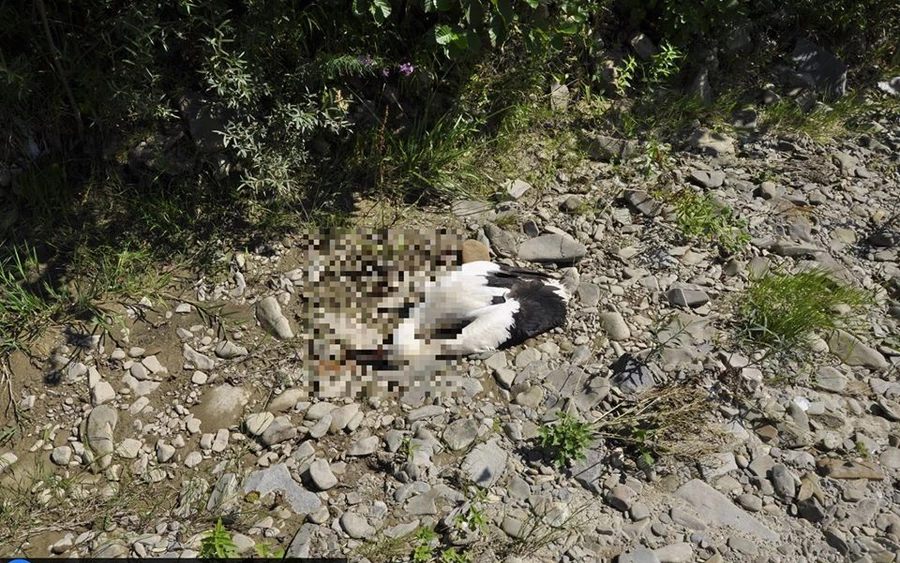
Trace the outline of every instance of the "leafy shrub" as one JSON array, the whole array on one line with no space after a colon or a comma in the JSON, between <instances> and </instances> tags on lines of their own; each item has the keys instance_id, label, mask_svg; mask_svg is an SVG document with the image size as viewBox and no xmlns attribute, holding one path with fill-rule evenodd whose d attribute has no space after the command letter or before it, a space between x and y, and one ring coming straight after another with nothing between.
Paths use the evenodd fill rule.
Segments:
<instances>
[{"instance_id":1,"label":"leafy shrub","mask_svg":"<svg viewBox=\"0 0 900 563\"><path fill-rule=\"evenodd\" d=\"M586 450L594 440L592 426L582 422L567 413L560 413L557 423L551 426L542 426L539 430L542 447L549 448L554 452L556 464L561 467L571 462L584 459Z\"/></svg>"}]
</instances>

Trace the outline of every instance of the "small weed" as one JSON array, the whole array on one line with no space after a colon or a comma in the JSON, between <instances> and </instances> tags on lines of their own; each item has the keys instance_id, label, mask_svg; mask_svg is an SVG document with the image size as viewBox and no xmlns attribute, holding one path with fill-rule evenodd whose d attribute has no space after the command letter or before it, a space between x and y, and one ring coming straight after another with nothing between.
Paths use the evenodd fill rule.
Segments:
<instances>
[{"instance_id":1,"label":"small weed","mask_svg":"<svg viewBox=\"0 0 900 563\"><path fill-rule=\"evenodd\" d=\"M469 554L464 552L458 552L455 547L449 547L441 552L440 561L443 563L471 563L471 558Z\"/></svg>"},{"instance_id":2,"label":"small weed","mask_svg":"<svg viewBox=\"0 0 900 563\"><path fill-rule=\"evenodd\" d=\"M426 563L431 561L433 546L434 542L439 538L434 529L429 527L423 527L416 532L414 538L414 546L411 560L415 563Z\"/></svg>"},{"instance_id":3,"label":"small weed","mask_svg":"<svg viewBox=\"0 0 900 563\"><path fill-rule=\"evenodd\" d=\"M867 448L865 443L861 440L857 440L855 443L855 448L857 452L863 459L867 459L869 456L869 452Z\"/></svg>"},{"instance_id":4,"label":"small weed","mask_svg":"<svg viewBox=\"0 0 900 563\"><path fill-rule=\"evenodd\" d=\"M214 528L207 533L201 540L200 554L200 558L207 559L220 559L235 558L238 556L237 547L228 531L222 523L221 517L219 518Z\"/></svg>"},{"instance_id":5,"label":"small weed","mask_svg":"<svg viewBox=\"0 0 900 563\"><path fill-rule=\"evenodd\" d=\"M733 254L743 249L750 240L749 235L746 231L746 222L735 217L733 212L730 208L719 203L708 194L699 194L689 189L677 191L671 198L674 204L678 228L687 238L700 239L715 243L728 252Z\"/></svg>"},{"instance_id":6,"label":"small weed","mask_svg":"<svg viewBox=\"0 0 900 563\"><path fill-rule=\"evenodd\" d=\"M776 352L790 353L808 350L808 336L813 333L836 329L842 324L834 308L839 305L847 305L855 309L870 303L872 299L868 292L839 283L826 271L812 270L793 274L778 272L770 272L752 283L739 303L738 311L741 334L756 343Z\"/></svg>"},{"instance_id":7,"label":"small weed","mask_svg":"<svg viewBox=\"0 0 900 563\"><path fill-rule=\"evenodd\" d=\"M557 423L552 426L544 426L540 428L541 446L555 451L555 462L560 468L571 462L584 459L586 450L594 440L592 425L582 422L567 413L560 413Z\"/></svg>"}]
</instances>

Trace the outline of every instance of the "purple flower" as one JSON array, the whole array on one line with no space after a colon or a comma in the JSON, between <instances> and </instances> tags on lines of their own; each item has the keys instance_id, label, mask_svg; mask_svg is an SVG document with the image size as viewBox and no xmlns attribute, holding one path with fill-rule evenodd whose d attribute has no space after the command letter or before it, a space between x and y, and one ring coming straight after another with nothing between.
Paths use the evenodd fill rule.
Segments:
<instances>
[{"instance_id":1,"label":"purple flower","mask_svg":"<svg viewBox=\"0 0 900 563\"><path fill-rule=\"evenodd\" d=\"M373 59L366 55L362 55L358 56L358 61L365 66L370 66L374 63Z\"/></svg>"},{"instance_id":2,"label":"purple flower","mask_svg":"<svg viewBox=\"0 0 900 563\"><path fill-rule=\"evenodd\" d=\"M399 69L401 73L402 73L406 76L410 76L414 71L414 67L411 63L407 62L400 65Z\"/></svg>"}]
</instances>

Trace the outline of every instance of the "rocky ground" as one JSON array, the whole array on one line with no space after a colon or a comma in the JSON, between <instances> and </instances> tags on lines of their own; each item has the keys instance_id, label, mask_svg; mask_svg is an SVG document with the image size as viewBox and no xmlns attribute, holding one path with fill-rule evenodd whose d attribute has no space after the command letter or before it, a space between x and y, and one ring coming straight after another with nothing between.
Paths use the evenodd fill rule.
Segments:
<instances>
[{"instance_id":1,"label":"rocky ground","mask_svg":"<svg viewBox=\"0 0 900 563\"><path fill-rule=\"evenodd\" d=\"M102 334L49 333L41 363L14 354L11 378L23 434L0 450L0 481L17 508L7 505L0 526L12 526L2 555L57 556L197 556L204 535L220 515L244 555L263 543L296 556L346 556L359 561L410 560L417 546L437 559L466 552L472 561L771 562L836 561L893 562L900 552L900 310L895 289L900 281L900 225L888 221L900 211L900 124L875 118L871 134L829 144L741 132L726 135L698 128L688 145L648 168L640 146L615 146L615 139L600 139L596 158L540 187L513 178L495 203L464 202L409 219L411 224L457 226L489 246L495 258L555 270L575 294L566 327L514 349L461 363L461 394L419 401L386 396L319 398L308 393L303 326L307 239L276 240L244 252L223 251L231 276L222 280L188 280L166 297L124 308L122 325ZM775 362L734 340L734 305L754 275L771 267L795 271L817 265L875 296L854 330L816 335L811 345L817 352L808 362ZM750 239L743 251L725 257L709 242L684 237L650 186L713 195L746 221ZM583 459L560 468L540 442L539 429L552 426L561 410L598 425L599 433ZM635 158L609 163L610 146ZM434 526L442 543L422 532Z\"/></svg>"}]
</instances>

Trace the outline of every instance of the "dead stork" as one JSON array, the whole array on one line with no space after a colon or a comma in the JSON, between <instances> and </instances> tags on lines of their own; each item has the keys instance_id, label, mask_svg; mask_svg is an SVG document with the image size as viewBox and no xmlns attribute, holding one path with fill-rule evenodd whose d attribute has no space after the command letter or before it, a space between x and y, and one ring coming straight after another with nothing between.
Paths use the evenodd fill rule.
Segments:
<instances>
[{"instance_id":1,"label":"dead stork","mask_svg":"<svg viewBox=\"0 0 900 563\"><path fill-rule=\"evenodd\" d=\"M558 281L546 274L485 261L465 263L458 269L444 274L425 285L422 300L405 311L404 318L388 340L387 349L394 357L407 358L421 355L439 357L468 355L508 348L564 324L570 295Z\"/></svg>"}]
</instances>

